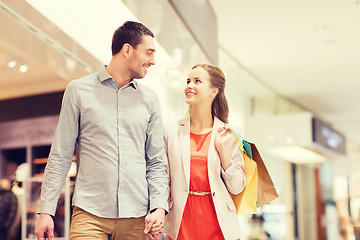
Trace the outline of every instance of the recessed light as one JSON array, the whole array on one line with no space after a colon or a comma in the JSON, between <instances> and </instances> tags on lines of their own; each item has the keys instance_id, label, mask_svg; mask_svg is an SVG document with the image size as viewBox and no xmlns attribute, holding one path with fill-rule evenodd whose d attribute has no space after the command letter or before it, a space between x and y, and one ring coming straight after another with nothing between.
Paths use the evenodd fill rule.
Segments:
<instances>
[{"instance_id":1,"label":"recessed light","mask_svg":"<svg viewBox=\"0 0 360 240\"><path fill-rule=\"evenodd\" d=\"M10 68L14 68L16 65L17 64L16 61L13 60L8 62L8 67Z\"/></svg>"},{"instance_id":2,"label":"recessed light","mask_svg":"<svg viewBox=\"0 0 360 240\"><path fill-rule=\"evenodd\" d=\"M21 73L25 73L28 69L28 66L24 64L25 65L21 65L19 68L19 70Z\"/></svg>"}]
</instances>

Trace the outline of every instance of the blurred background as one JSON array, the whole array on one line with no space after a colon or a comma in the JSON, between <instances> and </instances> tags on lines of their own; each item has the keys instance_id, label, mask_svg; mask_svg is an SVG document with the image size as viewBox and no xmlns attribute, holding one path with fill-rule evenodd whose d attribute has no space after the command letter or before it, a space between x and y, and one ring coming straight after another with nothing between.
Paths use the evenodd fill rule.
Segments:
<instances>
[{"instance_id":1,"label":"blurred background","mask_svg":"<svg viewBox=\"0 0 360 240\"><path fill-rule=\"evenodd\" d=\"M97 71L111 60L111 40L114 30L127 20L141 21L154 32L157 46L156 65L150 68L148 75L140 81L156 91L161 101L164 123L183 118L187 109L183 94L187 75L192 66L199 63L207 63L219 66L225 73L227 81L226 92L230 107L230 123L239 128L242 136L257 145L279 194L278 199L258 209L257 214L238 216L244 240L266 239L287 240L360 239L360 72L359 68L360 56L360 0L291 0L254 1L236 0L75 0L0 0L0 228L0 239L34 239L33 233L37 218L36 211L38 204L42 176L56 126L63 92L69 81ZM59 201L55 221L56 239L67 239L71 212L71 198L76 177L76 167L79 160L75 151L72 166Z\"/></svg>"}]
</instances>

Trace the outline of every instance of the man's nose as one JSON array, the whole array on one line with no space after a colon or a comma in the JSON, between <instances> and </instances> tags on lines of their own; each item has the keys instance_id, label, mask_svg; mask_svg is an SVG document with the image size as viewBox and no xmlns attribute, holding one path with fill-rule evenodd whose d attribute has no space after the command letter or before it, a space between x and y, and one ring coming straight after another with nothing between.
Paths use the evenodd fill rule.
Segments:
<instances>
[{"instance_id":1,"label":"man's nose","mask_svg":"<svg viewBox=\"0 0 360 240\"><path fill-rule=\"evenodd\" d=\"M151 65L155 65L156 63L155 56L152 56L151 60L150 58L150 63Z\"/></svg>"}]
</instances>

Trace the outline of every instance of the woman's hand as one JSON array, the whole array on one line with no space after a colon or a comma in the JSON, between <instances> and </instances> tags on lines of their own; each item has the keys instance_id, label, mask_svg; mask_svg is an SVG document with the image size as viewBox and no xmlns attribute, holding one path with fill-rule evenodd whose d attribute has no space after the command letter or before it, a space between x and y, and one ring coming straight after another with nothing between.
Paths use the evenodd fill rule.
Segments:
<instances>
[{"instance_id":1,"label":"woman's hand","mask_svg":"<svg viewBox=\"0 0 360 240\"><path fill-rule=\"evenodd\" d=\"M145 218L145 227L144 232L148 238L149 237L152 240L159 239L164 230L163 231L165 220L165 210L160 208L157 208L153 213L149 213Z\"/></svg>"},{"instance_id":2,"label":"woman's hand","mask_svg":"<svg viewBox=\"0 0 360 240\"><path fill-rule=\"evenodd\" d=\"M226 125L218 129L215 135L214 143L216 148L216 149L218 152L226 148L226 144L233 136L226 130L232 130Z\"/></svg>"}]
</instances>

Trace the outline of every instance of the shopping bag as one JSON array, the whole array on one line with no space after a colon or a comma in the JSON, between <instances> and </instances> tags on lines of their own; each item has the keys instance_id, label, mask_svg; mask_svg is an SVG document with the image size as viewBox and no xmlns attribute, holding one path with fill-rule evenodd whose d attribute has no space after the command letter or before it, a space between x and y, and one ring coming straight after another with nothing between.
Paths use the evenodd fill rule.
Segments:
<instances>
[{"instance_id":1,"label":"shopping bag","mask_svg":"<svg viewBox=\"0 0 360 240\"><path fill-rule=\"evenodd\" d=\"M252 159L252 155L251 146L249 142L247 142L244 138L242 141L243 147L247 155Z\"/></svg>"},{"instance_id":2,"label":"shopping bag","mask_svg":"<svg viewBox=\"0 0 360 240\"><path fill-rule=\"evenodd\" d=\"M237 214L245 214L256 213L257 209L256 207L258 188L258 178L257 165L255 161L249 157L244 148L240 138L234 131L228 130L228 132L232 134L235 138L242 155L244 159L245 165L245 169L246 185L244 190L240 193L235 195L230 193L231 196L236 208Z\"/></svg>"},{"instance_id":3,"label":"shopping bag","mask_svg":"<svg viewBox=\"0 0 360 240\"><path fill-rule=\"evenodd\" d=\"M278 198L278 195L275 188L268 171L256 147L254 143L248 143L251 145L252 159L257 163L258 183L257 205L257 207L260 207Z\"/></svg>"}]
</instances>

